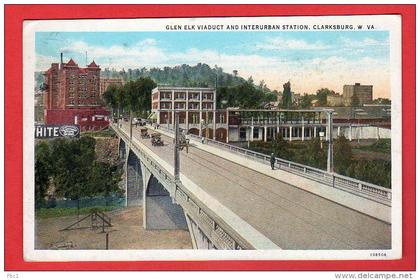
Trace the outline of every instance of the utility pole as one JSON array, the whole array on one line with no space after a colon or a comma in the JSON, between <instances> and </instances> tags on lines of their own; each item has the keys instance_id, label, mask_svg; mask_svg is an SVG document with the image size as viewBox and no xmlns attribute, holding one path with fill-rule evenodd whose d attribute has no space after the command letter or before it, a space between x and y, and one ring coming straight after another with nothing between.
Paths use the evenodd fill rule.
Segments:
<instances>
[{"instance_id":1,"label":"utility pole","mask_svg":"<svg viewBox=\"0 0 420 280\"><path fill-rule=\"evenodd\" d=\"M206 113L205 115L206 119L205 124L205 129L206 141L209 137L209 120L208 116L209 114L208 109L206 109Z\"/></svg>"},{"instance_id":2,"label":"utility pole","mask_svg":"<svg viewBox=\"0 0 420 280\"><path fill-rule=\"evenodd\" d=\"M189 142L186 138L184 132L182 135L180 134L179 121L179 113L175 112L174 118L175 117L174 123L175 129L174 152L174 176L175 182L179 182L180 180L180 154L179 152L186 148L186 152L188 153L188 148Z\"/></svg>"},{"instance_id":3,"label":"utility pole","mask_svg":"<svg viewBox=\"0 0 420 280\"><path fill-rule=\"evenodd\" d=\"M132 129L133 131L132 126L132 110L130 110L130 115L129 119L130 125L129 123L130 131L129 129L130 135L130 141L132 141Z\"/></svg>"},{"instance_id":4,"label":"utility pole","mask_svg":"<svg viewBox=\"0 0 420 280\"><path fill-rule=\"evenodd\" d=\"M175 113L175 136L174 155L174 174L175 182L177 182L180 180L179 176L180 170L180 166L179 143L179 114L177 113Z\"/></svg>"},{"instance_id":5,"label":"utility pole","mask_svg":"<svg viewBox=\"0 0 420 280\"><path fill-rule=\"evenodd\" d=\"M325 111L325 112L327 116L327 127L328 147L327 166L327 172L332 173L334 169L333 166L333 132L332 134L333 126L333 118L332 113L333 115L333 110L327 110L329 111Z\"/></svg>"}]
</instances>

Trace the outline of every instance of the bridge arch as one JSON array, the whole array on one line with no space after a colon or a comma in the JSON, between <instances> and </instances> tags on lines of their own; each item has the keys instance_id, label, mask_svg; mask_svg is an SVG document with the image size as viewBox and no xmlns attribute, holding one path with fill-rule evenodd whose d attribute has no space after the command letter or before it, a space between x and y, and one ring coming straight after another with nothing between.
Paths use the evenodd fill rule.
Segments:
<instances>
[{"instance_id":1,"label":"bridge arch","mask_svg":"<svg viewBox=\"0 0 420 280\"><path fill-rule=\"evenodd\" d=\"M141 169L141 163L139 159L131 149L128 154L127 160L126 173L126 192L127 206L138 206L142 205L143 195L143 173Z\"/></svg>"},{"instance_id":2,"label":"bridge arch","mask_svg":"<svg viewBox=\"0 0 420 280\"><path fill-rule=\"evenodd\" d=\"M146 229L153 229L157 230L162 229L183 229L187 230L188 228L184 212L181 206L174 203L169 193L166 189L152 173L144 190L144 204L143 211L144 225Z\"/></svg>"},{"instance_id":3,"label":"bridge arch","mask_svg":"<svg viewBox=\"0 0 420 280\"><path fill-rule=\"evenodd\" d=\"M118 149L119 153L119 157L120 159L124 159L125 161L127 150L127 149L125 141L121 138L119 140Z\"/></svg>"}]
</instances>

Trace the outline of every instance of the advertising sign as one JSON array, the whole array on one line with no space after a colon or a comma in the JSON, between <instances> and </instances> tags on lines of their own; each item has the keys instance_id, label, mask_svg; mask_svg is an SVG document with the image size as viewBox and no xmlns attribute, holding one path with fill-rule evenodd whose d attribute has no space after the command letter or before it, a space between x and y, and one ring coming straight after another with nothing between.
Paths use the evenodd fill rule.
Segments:
<instances>
[{"instance_id":1,"label":"advertising sign","mask_svg":"<svg viewBox=\"0 0 420 280\"><path fill-rule=\"evenodd\" d=\"M50 138L58 138L62 137L69 138L79 138L80 136L80 126L78 125L35 125L35 138L37 139Z\"/></svg>"}]
</instances>

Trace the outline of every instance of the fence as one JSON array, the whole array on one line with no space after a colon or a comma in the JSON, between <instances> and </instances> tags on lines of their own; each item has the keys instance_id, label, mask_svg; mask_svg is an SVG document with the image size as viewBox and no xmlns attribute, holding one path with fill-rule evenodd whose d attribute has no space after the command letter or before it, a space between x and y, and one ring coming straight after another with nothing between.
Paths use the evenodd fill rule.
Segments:
<instances>
[{"instance_id":1,"label":"fence","mask_svg":"<svg viewBox=\"0 0 420 280\"><path fill-rule=\"evenodd\" d=\"M392 198L392 190L373 184L335 173L330 173L326 171L305 165L286 160L277 157L275 161L275 166L282 170L302 176L335 188L337 188L384 204L390 206ZM205 138L206 143L229 151L230 152L244 156L268 165L270 164L270 156L268 155L221 142L211 139ZM189 137L198 141L202 141L201 137L193 134L189 134ZM173 133L174 133L173 129L161 126L160 129Z\"/></svg>"},{"instance_id":2,"label":"fence","mask_svg":"<svg viewBox=\"0 0 420 280\"><path fill-rule=\"evenodd\" d=\"M80 198L79 200L63 199L49 199L42 208L74 208L81 207L79 208L92 207L100 207L111 206L119 208L125 206L125 198L118 195L111 195L107 196L103 196L89 197Z\"/></svg>"}]
</instances>

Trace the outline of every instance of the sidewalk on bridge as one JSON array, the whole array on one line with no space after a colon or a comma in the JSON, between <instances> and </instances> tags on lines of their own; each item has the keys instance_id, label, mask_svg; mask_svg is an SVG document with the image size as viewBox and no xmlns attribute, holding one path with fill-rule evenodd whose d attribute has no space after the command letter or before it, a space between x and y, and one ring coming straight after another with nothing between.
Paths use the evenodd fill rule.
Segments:
<instances>
[{"instance_id":1,"label":"sidewalk on bridge","mask_svg":"<svg viewBox=\"0 0 420 280\"><path fill-rule=\"evenodd\" d=\"M269 165L233 153L201 142L190 138L190 143L202 150L243 166L286 183L327 199L365 214L388 223L391 223L391 207L385 205L356 195L339 189L334 188L316 181L279 169L271 170ZM160 133L172 138L174 135L164 130L158 129ZM154 130L151 126L150 129Z\"/></svg>"},{"instance_id":2,"label":"sidewalk on bridge","mask_svg":"<svg viewBox=\"0 0 420 280\"><path fill-rule=\"evenodd\" d=\"M206 206L213 210L218 217L233 229L241 236L249 242L256 249L262 249L266 250L273 249L282 249L256 229L218 201L205 192L197 185L181 173L180 172L180 177L182 184L190 193L194 194L197 199L206 205ZM173 170L172 166L159 157L145 145L133 137L133 142L139 147L145 151L154 158L155 161L166 170ZM149 129L153 130L152 128L148 127Z\"/></svg>"}]
</instances>

